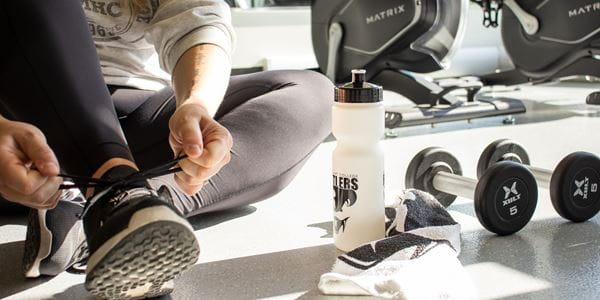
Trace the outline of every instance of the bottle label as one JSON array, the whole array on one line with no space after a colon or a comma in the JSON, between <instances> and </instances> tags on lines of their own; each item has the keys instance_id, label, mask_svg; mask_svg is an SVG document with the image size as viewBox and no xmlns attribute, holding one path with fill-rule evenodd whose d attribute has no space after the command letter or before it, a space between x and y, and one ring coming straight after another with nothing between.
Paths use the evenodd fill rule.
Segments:
<instances>
[{"instance_id":1,"label":"bottle label","mask_svg":"<svg viewBox=\"0 0 600 300\"><path fill-rule=\"evenodd\" d=\"M343 213L345 208L353 206L357 202L358 198L359 180L357 175L353 174L346 174L333 172L334 205L335 216L334 217L334 228L337 234L343 233L345 231L347 223L349 222L350 216L347 216Z\"/></svg>"}]
</instances>

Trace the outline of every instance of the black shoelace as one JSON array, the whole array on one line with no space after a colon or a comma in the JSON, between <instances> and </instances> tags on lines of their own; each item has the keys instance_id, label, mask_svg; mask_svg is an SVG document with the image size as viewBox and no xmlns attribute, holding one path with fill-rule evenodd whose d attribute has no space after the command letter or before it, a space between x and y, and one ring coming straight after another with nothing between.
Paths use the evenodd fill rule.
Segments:
<instances>
[{"instance_id":1,"label":"black shoelace","mask_svg":"<svg viewBox=\"0 0 600 300\"><path fill-rule=\"evenodd\" d=\"M181 171L181 167L175 167L179 161L187 157L186 155L182 155L166 163L150 169L134 173L124 178L111 180L107 179L97 178L67 174L59 174L58 176L68 179L73 183L69 183L60 185L59 189L86 188L92 187L95 188L111 188L125 187L135 183L141 182L146 180L164 175L172 174Z\"/></svg>"}]
</instances>

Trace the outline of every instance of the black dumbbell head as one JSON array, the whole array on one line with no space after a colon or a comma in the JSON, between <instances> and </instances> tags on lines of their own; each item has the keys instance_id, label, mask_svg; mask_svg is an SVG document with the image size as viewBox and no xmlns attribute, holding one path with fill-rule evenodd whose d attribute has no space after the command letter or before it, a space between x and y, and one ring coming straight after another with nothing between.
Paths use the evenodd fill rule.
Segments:
<instances>
[{"instance_id":1,"label":"black dumbbell head","mask_svg":"<svg viewBox=\"0 0 600 300\"><path fill-rule=\"evenodd\" d=\"M501 139L493 142L484 149L478 161L477 168L477 177L481 178L487 169L496 163L502 161L513 161L527 165L530 163L528 155L523 146L516 142L508 139Z\"/></svg>"},{"instance_id":2,"label":"black dumbbell head","mask_svg":"<svg viewBox=\"0 0 600 300\"><path fill-rule=\"evenodd\" d=\"M583 222L595 216L600 209L600 160L596 155L586 152L576 152L569 155L559 162L553 174L550 184L550 193L553 206L560 215L565 218L575 222Z\"/></svg>"},{"instance_id":3,"label":"black dumbbell head","mask_svg":"<svg viewBox=\"0 0 600 300\"><path fill-rule=\"evenodd\" d=\"M538 193L535 179L532 173L522 164L510 161L503 161L492 165L482 176L477 185L475 192L475 208L476 214L480 222L486 229L499 235L506 235L514 233L522 229L531 219L536 209Z\"/></svg>"},{"instance_id":4,"label":"black dumbbell head","mask_svg":"<svg viewBox=\"0 0 600 300\"><path fill-rule=\"evenodd\" d=\"M598 92L593 92L588 95L586 99L586 103L592 105L600 105L600 91L596 91Z\"/></svg>"},{"instance_id":5,"label":"black dumbbell head","mask_svg":"<svg viewBox=\"0 0 600 300\"><path fill-rule=\"evenodd\" d=\"M462 170L458 161L454 156L444 149L436 147L430 147L419 152L411 161L408 166L405 178L405 184L407 188L413 188L425 191L431 194L446 208L453 203L457 196L449 194L436 190L433 186L433 176L438 172L443 171L459 175L462 175Z\"/></svg>"}]
</instances>

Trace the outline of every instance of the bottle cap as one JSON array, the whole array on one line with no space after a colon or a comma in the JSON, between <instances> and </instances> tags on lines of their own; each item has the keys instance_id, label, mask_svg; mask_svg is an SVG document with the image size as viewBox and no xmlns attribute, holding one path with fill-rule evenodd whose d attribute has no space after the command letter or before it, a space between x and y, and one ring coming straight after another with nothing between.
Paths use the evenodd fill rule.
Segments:
<instances>
[{"instance_id":1,"label":"bottle cap","mask_svg":"<svg viewBox=\"0 0 600 300\"><path fill-rule=\"evenodd\" d=\"M366 76L366 71L362 69L355 69L351 71L352 73L352 82L346 83L335 88L335 102L346 103L374 103L382 101L383 97L383 90L381 86L365 82Z\"/></svg>"}]
</instances>

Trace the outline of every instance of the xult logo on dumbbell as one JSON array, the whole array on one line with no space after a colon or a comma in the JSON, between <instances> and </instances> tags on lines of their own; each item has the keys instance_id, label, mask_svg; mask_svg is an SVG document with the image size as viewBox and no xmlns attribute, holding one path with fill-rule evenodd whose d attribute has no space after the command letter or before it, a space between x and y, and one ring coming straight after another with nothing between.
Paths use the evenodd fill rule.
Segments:
<instances>
[{"instance_id":1,"label":"xult logo on dumbbell","mask_svg":"<svg viewBox=\"0 0 600 300\"><path fill-rule=\"evenodd\" d=\"M419 189L428 192L438 199L443 206L448 206L459 196L474 200L475 212L481 224L487 229L499 235L506 235L514 233L523 228L530 220L537 206L537 186L532 173L520 164L508 161L496 164L484 173L479 181L462 176L462 171L458 160L448 152L440 148L432 147L419 152L409 164L406 175L406 187Z\"/></svg>"},{"instance_id":2,"label":"xult logo on dumbbell","mask_svg":"<svg viewBox=\"0 0 600 300\"><path fill-rule=\"evenodd\" d=\"M505 204L503 205L506 205L514 201L513 200L519 200L517 199L513 199L517 196L519 196L518 198L520 198L520 194L518 192L516 188L516 187L517 181L513 182L510 188L507 186L503 186L503 187L505 194ZM509 198L511 194L513 194L514 192L515 197L513 197Z\"/></svg>"},{"instance_id":3,"label":"xult logo on dumbbell","mask_svg":"<svg viewBox=\"0 0 600 300\"><path fill-rule=\"evenodd\" d=\"M518 213L524 209L525 204L523 201L519 201L522 197L527 198L528 195L520 193L519 190L525 190L521 188L523 184L518 180L508 180L506 183L502 184L502 190L499 190L496 196L497 210L502 216L504 218L508 220L518 215Z\"/></svg>"},{"instance_id":4,"label":"xult logo on dumbbell","mask_svg":"<svg viewBox=\"0 0 600 300\"><path fill-rule=\"evenodd\" d=\"M585 168L576 174L573 181L571 190L573 190L573 200L578 206L585 207L590 205L597 201L600 195L598 192L598 184L600 181L600 179L595 171L591 168Z\"/></svg>"},{"instance_id":5,"label":"xult logo on dumbbell","mask_svg":"<svg viewBox=\"0 0 600 300\"><path fill-rule=\"evenodd\" d=\"M585 199L587 199L587 191L589 180L590 179L586 177L584 180L579 181L575 180L574 182L576 186L576 190L574 194L573 195L575 196L580 195ZM585 190L585 194L583 191L582 187L585 183L585 187L583 187Z\"/></svg>"},{"instance_id":6,"label":"xult logo on dumbbell","mask_svg":"<svg viewBox=\"0 0 600 300\"><path fill-rule=\"evenodd\" d=\"M542 187L550 189L550 196L555 210L563 217L575 222L585 221L595 216L600 210L600 193L598 185L600 184L600 158L591 153L581 151L570 154L560 161L554 171L531 166L526 167L534 174L538 184ZM505 161L512 161L529 165L529 158L525 149L519 144L511 140L501 139L490 144L482 153L477 166L478 177L482 177L486 170L498 162Z\"/></svg>"}]
</instances>

